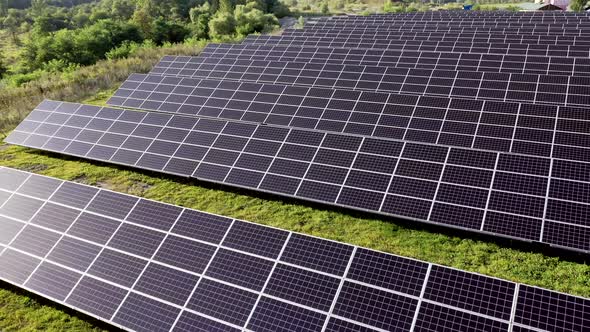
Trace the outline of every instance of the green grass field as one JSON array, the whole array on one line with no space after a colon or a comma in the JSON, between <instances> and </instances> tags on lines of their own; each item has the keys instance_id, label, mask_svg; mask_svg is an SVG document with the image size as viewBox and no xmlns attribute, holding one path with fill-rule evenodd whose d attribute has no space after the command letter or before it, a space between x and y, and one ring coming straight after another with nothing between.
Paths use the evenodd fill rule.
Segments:
<instances>
[{"instance_id":1,"label":"green grass field","mask_svg":"<svg viewBox=\"0 0 590 332\"><path fill-rule=\"evenodd\" d=\"M195 181L88 161L16 146L0 146L0 165L26 170L59 178L84 183L174 204L322 237L488 275L582 296L590 296L590 267L577 256L568 257L545 254L524 249L522 244L504 241L500 244L474 235L394 220L384 220L373 215L354 212L251 192ZM96 331L113 328L23 291L5 284L0 284L0 331L35 331L39 330L58 331ZM84 102L102 104L113 91L107 90Z\"/></svg>"}]
</instances>

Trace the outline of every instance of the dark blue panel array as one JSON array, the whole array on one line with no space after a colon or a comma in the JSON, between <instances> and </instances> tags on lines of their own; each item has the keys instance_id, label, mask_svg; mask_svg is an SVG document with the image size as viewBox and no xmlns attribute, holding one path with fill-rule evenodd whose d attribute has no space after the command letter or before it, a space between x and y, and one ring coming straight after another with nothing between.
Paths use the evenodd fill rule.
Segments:
<instances>
[{"instance_id":1,"label":"dark blue panel array","mask_svg":"<svg viewBox=\"0 0 590 332\"><path fill-rule=\"evenodd\" d=\"M200 57L220 57L244 60L279 61L298 61L325 65L332 64L382 66L421 69L457 70L472 71L500 72L524 74L557 75L590 77L590 59L575 57L532 56L505 54L455 53L420 51L408 51L377 49L362 49L319 47L277 46L271 46L252 44L213 44L204 49Z\"/></svg>"},{"instance_id":2,"label":"dark blue panel array","mask_svg":"<svg viewBox=\"0 0 590 332\"><path fill-rule=\"evenodd\" d=\"M393 67L365 66L330 64L324 65L311 63L252 60L241 60L220 58L180 57L164 57L152 70L152 74L158 75L258 82L263 83L282 84L356 90L450 97L499 101L511 101L531 103L576 106L590 105L588 78L581 77L460 71L446 70L412 69ZM128 97L127 90L144 75L132 75L114 95ZM142 99L142 87L137 85L137 99ZM145 78L139 82L149 83ZM149 84L144 86L149 89Z\"/></svg>"},{"instance_id":3,"label":"dark blue panel array","mask_svg":"<svg viewBox=\"0 0 590 332\"><path fill-rule=\"evenodd\" d=\"M2 231L3 241L0 245L0 279L31 291L125 329L139 331L324 331L510 331L542 330L583 332L590 322L587 313L590 307L588 300L546 290L335 242L169 205L2 167L0 178L12 180L0 183L0 191L7 199L0 204L0 230L11 230L9 235ZM76 212L72 222L65 228L56 229L31 222L49 203ZM152 234L152 242L121 248L114 239L134 227L136 235ZM77 201L57 202L64 192L74 195L94 192L93 196L81 207ZM9 215L1 208L13 202L27 214ZM47 217L62 218L59 208L47 211ZM103 213L120 209L127 212L115 216ZM186 233L188 224L204 232ZM163 224L156 225L150 222L162 216ZM29 246L16 245L25 238ZM52 184L51 190L37 184ZM37 248L50 248L40 253ZM120 199L108 201L107 197Z\"/></svg>"},{"instance_id":4,"label":"dark blue panel array","mask_svg":"<svg viewBox=\"0 0 590 332\"><path fill-rule=\"evenodd\" d=\"M549 143L553 158L452 147L276 126L123 110L93 106L45 101L6 139L11 143L96 160L109 162L341 206L526 240L538 241L585 252L590 250L587 213L590 209L590 181L584 172L589 169L590 149ZM170 226L178 215L178 209L170 208L163 209L154 203L140 203L146 211L163 210L158 222L134 211L128 218L151 229L144 230L133 225L122 226L108 242L115 248L146 258L154 254L163 236L157 231ZM113 193L98 193L92 187L77 195L76 186L68 183L58 190L53 199L58 203L84 207L95 197L87 207L88 211L115 218L125 217L138 201ZM227 234L231 248L269 258L277 257L286 234L275 231L263 231L250 228ZM258 291L265 282L260 277L270 267L256 260L244 265L234 264L231 252L225 253L228 262L212 266L221 278L240 279L242 286ZM54 205L45 205L31 223L60 231L69 227L77 215L75 211L56 209ZM181 218L175 227L180 234L197 237L206 242L219 241L223 231L205 223L195 228ZM0 212L12 218L31 218L30 211L39 207L40 202L11 200L0 207ZM16 243L23 247L41 235L29 227L22 233L28 237ZM529 121L543 127L542 118L520 115L519 123ZM250 233L265 238L264 246L256 246L249 241ZM92 229L94 221L85 216L86 229L74 228L80 234ZM49 220L46 215L59 210L59 217ZM102 230L91 235L106 241ZM111 128L129 127L123 134ZM38 253L42 254L51 248L37 247ZM96 128L93 123L103 123L104 127ZM44 130L52 127L52 135ZM93 140L83 133L92 133ZM521 146L514 140L512 147ZM119 136L115 142L109 138Z\"/></svg>"}]
</instances>

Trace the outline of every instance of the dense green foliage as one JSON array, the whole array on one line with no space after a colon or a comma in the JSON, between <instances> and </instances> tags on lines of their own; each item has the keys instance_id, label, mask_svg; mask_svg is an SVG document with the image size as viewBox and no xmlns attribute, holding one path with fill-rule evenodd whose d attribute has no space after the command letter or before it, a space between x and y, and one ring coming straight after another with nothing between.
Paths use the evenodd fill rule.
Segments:
<instances>
[{"instance_id":1,"label":"dense green foliage","mask_svg":"<svg viewBox=\"0 0 590 332\"><path fill-rule=\"evenodd\" d=\"M588 5L588 0L572 0L570 3L570 9L574 11L583 11Z\"/></svg>"},{"instance_id":2,"label":"dense green foliage","mask_svg":"<svg viewBox=\"0 0 590 332\"><path fill-rule=\"evenodd\" d=\"M126 57L141 45L153 47L169 43L180 43L206 39L226 40L256 32L266 32L278 28L278 20L272 13L288 14L288 9L276 0L107 0L69 5L64 2L56 3L45 0L32 0L28 5L20 3L16 5L5 0L0 0L0 11L5 14L0 20L0 32L13 41L2 41L0 34L0 46L12 44L14 49L7 61L0 57L0 79L5 76L4 85L15 86L33 80L46 72L67 72L79 67L93 64L100 60Z\"/></svg>"}]
</instances>

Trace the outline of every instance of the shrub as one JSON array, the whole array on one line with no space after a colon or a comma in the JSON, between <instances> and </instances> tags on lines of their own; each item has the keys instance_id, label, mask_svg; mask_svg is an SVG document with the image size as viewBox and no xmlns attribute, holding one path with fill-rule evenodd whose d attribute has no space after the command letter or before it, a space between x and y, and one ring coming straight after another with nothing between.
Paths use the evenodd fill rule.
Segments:
<instances>
[{"instance_id":1,"label":"shrub","mask_svg":"<svg viewBox=\"0 0 590 332\"><path fill-rule=\"evenodd\" d=\"M221 38L224 36L229 36L235 33L236 22L233 13L217 12L211 19L208 24L209 28L209 35L213 38Z\"/></svg>"}]
</instances>

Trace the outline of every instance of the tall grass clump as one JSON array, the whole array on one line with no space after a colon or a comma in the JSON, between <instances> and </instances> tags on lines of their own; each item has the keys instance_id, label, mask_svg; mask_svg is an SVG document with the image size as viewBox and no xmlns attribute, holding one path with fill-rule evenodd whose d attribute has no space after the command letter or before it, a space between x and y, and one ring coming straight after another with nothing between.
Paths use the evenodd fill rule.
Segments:
<instances>
[{"instance_id":1,"label":"tall grass clump","mask_svg":"<svg viewBox=\"0 0 590 332\"><path fill-rule=\"evenodd\" d=\"M132 55L126 58L119 58L99 61L96 64L61 73L42 73L38 78L18 86L0 86L0 139L4 136L26 117L31 110L45 98L64 101L79 102L92 96L102 90L114 89L132 73L147 73L154 66L163 55L196 55L202 50L202 45L186 44L174 44L156 48L140 48L134 51Z\"/></svg>"}]
</instances>

